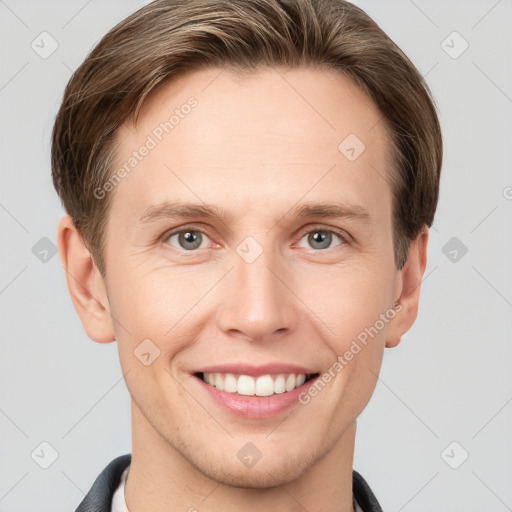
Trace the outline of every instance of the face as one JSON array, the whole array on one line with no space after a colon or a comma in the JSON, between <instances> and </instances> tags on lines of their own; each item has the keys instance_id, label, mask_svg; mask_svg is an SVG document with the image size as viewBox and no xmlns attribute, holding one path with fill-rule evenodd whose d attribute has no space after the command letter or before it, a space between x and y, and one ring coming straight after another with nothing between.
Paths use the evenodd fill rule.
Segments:
<instances>
[{"instance_id":1,"label":"face","mask_svg":"<svg viewBox=\"0 0 512 512\"><path fill-rule=\"evenodd\" d=\"M196 71L165 84L146 100L136 127L125 125L117 132L117 168L130 169L110 191L112 201L106 234L106 287L122 368L137 413L133 431L147 439L158 439L203 474L218 481L248 487L274 485L298 478L337 445L369 400L374 388L388 334L398 314L390 310L400 294L401 279L394 263L391 214L392 202L388 180L386 132L378 109L353 82L333 71L302 69L263 69L248 79L217 69ZM259 452L263 458L251 468L239 461Z\"/></svg>"}]
</instances>

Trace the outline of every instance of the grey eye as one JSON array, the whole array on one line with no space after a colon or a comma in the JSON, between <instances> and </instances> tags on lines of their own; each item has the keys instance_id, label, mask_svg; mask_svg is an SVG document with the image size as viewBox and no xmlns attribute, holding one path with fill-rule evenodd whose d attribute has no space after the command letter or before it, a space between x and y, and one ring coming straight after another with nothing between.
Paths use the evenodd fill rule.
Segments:
<instances>
[{"instance_id":1,"label":"grey eye","mask_svg":"<svg viewBox=\"0 0 512 512\"><path fill-rule=\"evenodd\" d=\"M341 236L332 231L325 229L314 229L305 235L302 239L307 238L307 242L312 249L319 250L330 248L333 241L333 235L341 241Z\"/></svg>"},{"instance_id":2,"label":"grey eye","mask_svg":"<svg viewBox=\"0 0 512 512\"><path fill-rule=\"evenodd\" d=\"M177 236L178 246L179 249L190 250L194 250L200 248L203 242L207 239L206 235L200 231L196 230L184 230L170 235L168 239L170 243L173 238Z\"/></svg>"}]
</instances>

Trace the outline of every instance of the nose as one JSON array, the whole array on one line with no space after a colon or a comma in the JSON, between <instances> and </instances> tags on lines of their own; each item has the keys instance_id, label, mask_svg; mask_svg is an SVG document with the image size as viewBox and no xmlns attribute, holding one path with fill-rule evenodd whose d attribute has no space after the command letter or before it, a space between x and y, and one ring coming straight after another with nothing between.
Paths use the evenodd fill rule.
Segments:
<instances>
[{"instance_id":1,"label":"nose","mask_svg":"<svg viewBox=\"0 0 512 512\"><path fill-rule=\"evenodd\" d=\"M261 342L274 340L295 331L300 312L298 306L300 302L293 292L293 276L289 266L271 248L265 248L255 261L249 262L235 253L233 260L233 268L223 281L222 295L217 313L218 326L225 335Z\"/></svg>"}]
</instances>

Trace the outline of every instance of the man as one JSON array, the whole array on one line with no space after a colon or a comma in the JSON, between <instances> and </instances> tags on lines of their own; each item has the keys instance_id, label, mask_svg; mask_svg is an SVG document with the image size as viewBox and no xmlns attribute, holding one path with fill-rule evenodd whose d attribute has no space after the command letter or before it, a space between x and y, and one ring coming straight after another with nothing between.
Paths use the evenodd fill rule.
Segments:
<instances>
[{"instance_id":1,"label":"man","mask_svg":"<svg viewBox=\"0 0 512 512\"><path fill-rule=\"evenodd\" d=\"M426 265L427 242L437 203L442 154L441 130L429 89L411 62L362 10L343 0L153 1L109 31L71 78L54 126L52 153L53 181L67 211L58 226L59 249L71 297L88 337L99 343L117 342L125 381L132 400L132 453L113 460L102 472L77 511L151 512L168 511L381 511L380 505L362 476L352 469L357 418L373 394L385 347L395 347L416 319L422 278Z\"/></svg>"}]
</instances>

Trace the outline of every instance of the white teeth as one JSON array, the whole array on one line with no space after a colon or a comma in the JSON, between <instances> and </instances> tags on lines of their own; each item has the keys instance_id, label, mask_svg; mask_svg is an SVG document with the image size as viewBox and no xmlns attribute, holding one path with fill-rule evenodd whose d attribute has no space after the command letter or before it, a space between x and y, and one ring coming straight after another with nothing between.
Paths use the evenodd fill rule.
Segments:
<instances>
[{"instance_id":1,"label":"white teeth","mask_svg":"<svg viewBox=\"0 0 512 512\"><path fill-rule=\"evenodd\" d=\"M305 374L300 374L297 376L296 383L296 387L298 387L305 383L306 378Z\"/></svg>"},{"instance_id":2,"label":"white teeth","mask_svg":"<svg viewBox=\"0 0 512 512\"><path fill-rule=\"evenodd\" d=\"M283 393L286 391L285 386L285 379L283 375L280 375L275 379L274 384L274 392L277 393Z\"/></svg>"},{"instance_id":3,"label":"white teeth","mask_svg":"<svg viewBox=\"0 0 512 512\"><path fill-rule=\"evenodd\" d=\"M290 374L287 379L285 385L285 387L286 391L290 391L294 389L295 387L296 382L296 378L294 374Z\"/></svg>"},{"instance_id":4,"label":"white teeth","mask_svg":"<svg viewBox=\"0 0 512 512\"><path fill-rule=\"evenodd\" d=\"M214 384L217 389L222 390L224 389L224 380L222 374L218 373L215 373L215 381L214 379L215 384Z\"/></svg>"},{"instance_id":5,"label":"white teeth","mask_svg":"<svg viewBox=\"0 0 512 512\"><path fill-rule=\"evenodd\" d=\"M256 382L256 390L255 394L258 396L271 396L274 392L274 383L272 377L269 375L259 376Z\"/></svg>"},{"instance_id":6,"label":"white teeth","mask_svg":"<svg viewBox=\"0 0 512 512\"><path fill-rule=\"evenodd\" d=\"M236 393L240 395L253 396L269 396L291 391L305 383L306 379L306 374L295 374L263 375L256 378L248 375L235 375L231 373L203 373L203 380L207 383L215 387L219 390L231 393Z\"/></svg>"},{"instance_id":7,"label":"white teeth","mask_svg":"<svg viewBox=\"0 0 512 512\"><path fill-rule=\"evenodd\" d=\"M237 381L236 377L232 374L229 373L225 375L224 382L224 391L232 393L236 393L237 391Z\"/></svg>"},{"instance_id":8,"label":"white teeth","mask_svg":"<svg viewBox=\"0 0 512 512\"><path fill-rule=\"evenodd\" d=\"M237 393L243 395L255 395L255 381L252 377L245 375L240 375L238 379L238 386ZM220 389L217 387L216 385L217 389Z\"/></svg>"}]
</instances>

